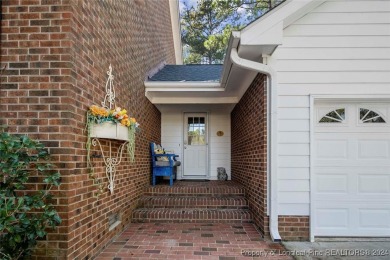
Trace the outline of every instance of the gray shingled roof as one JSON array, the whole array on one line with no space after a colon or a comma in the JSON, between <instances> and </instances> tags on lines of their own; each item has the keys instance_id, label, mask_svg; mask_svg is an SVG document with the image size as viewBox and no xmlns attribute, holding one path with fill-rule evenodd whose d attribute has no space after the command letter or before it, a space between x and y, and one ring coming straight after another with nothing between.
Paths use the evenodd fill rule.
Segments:
<instances>
[{"instance_id":1,"label":"gray shingled roof","mask_svg":"<svg viewBox=\"0 0 390 260\"><path fill-rule=\"evenodd\" d=\"M189 81L218 82L221 77L223 66L222 64L209 65L205 64L197 65L168 65L164 66L161 70L150 78L149 77L149 81L176 81L178 82Z\"/></svg>"}]
</instances>

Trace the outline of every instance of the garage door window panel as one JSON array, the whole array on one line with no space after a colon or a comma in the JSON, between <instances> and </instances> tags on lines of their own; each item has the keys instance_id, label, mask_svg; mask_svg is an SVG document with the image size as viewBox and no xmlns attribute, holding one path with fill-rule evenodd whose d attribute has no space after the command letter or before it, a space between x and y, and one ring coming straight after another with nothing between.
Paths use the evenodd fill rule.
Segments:
<instances>
[{"instance_id":1,"label":"garage door window panel","mask_svg":"<svg viewBox=\"0 0 390 260\"><path fill-rule=\"evenodd\" d=\"M381 116L376 112L372 110L364 108L360 108L360 122L363 123L386 123L382 116Z\"/></svg>"},{"instance_id":2,"label":"garage door window panel","mask_svg":"<svg viewBox=\"0 0 390 260\"><path fill-rule=\"evenodd\" d=\"M338 109L332 110L332 111L328 113L319 120L319 123L341 123L345 121L345 108L340 108Z\"/></svg>"}]
</instances>

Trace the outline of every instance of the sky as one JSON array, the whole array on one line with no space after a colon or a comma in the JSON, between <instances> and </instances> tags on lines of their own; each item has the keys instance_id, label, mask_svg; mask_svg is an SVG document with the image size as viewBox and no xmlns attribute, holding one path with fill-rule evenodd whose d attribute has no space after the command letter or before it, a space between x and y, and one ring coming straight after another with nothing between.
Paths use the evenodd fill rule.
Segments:
<instances>
[{"instance_id":1,"label":"sky","mask_svg":"<svg viewBox=\"0 0 390 260\"><path fill-rule=\"evenodd\" d=\"M182 11L184 7L184 3L185 3L189 6L195 6L197 4L197 0L180 0L179 3L179 7L180 11Z\"/></svg>"}]
</instances>

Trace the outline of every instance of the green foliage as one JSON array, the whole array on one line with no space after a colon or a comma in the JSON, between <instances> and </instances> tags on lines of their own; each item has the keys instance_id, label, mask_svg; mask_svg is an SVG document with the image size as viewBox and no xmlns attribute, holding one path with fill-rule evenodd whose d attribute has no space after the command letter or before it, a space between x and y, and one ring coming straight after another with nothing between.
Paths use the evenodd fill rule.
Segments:
<instances>
[{"instance_id":1,"label":"green foliage","mask_svg":"<svg viewBox=\"0 0 390 260\"><path fill-rule=\"evenodd\" d=\"M228 6L222 5L216 0L201 0L196 7L187 7L186 5L182 13L182 18L181 22L182 26L182 41L190 47L190 59L186 60L186 62L199 62L199 59L206 58L208 64L218 63L222 63L223 55L227 44L223 45L223 42L227 42L226 36L223 32L225 27L230 24L230 30L237 23L239 16Z\"/></svg>"},{"instance_id":2,"label":"green foliage","mask_svg":"<svg viewBox=\"0 0 390 260\"><path fill-rule=\"evenodd\" d=\"M43 144L31 139L26 136L17 136L6 133L0 133L0 259L19 259L28 256L35 245L37 240L45 237L47 233L47 227L54 227L61 223L61 219L51 203L52 197L49 190L54 186L60 185L60 177L59 173L53 170L53 165L49 163L49 155ZM36 184L43 189L37 190L30 190L32 184Z\"/></svg>"},{"instance_id":3,"label":"green foliage","mask_svg":"<svg viewBox=\"0 0 390 260\"><path fill-rule=\"evenodd\" d=\"M189 55L188 56L184 58L184 63L187 64L200 64L202 60L202 55L201 55L197 53L189 53Z\"/></svg>"},{"instance_id":4,"label":"green foliage","mask_svg":"<svg viewBox=\"0 0 390 260\"><path fill-rule=\"evenodd\" d=\"M244 25L252 21L282 0L199 0L197 6L186 6L184 3L184 8L181 12L182 40L183 44L187 46L188 52L185 56L184 63L187 64L201 63L216 64L223 63L223 61L229 38L232 30L238 30L244 27Z\"/></svg>"},{"instance_id":5,"label":"green foliage","mask_svg":"<svg viewBox=\"0 0 390 260\"><path fill-rule=\"evenodd\" d=\"M285 0L218 0L218 4L225 6L225 7L241 14L241 18L244 23L249 23L261 16L262 14L271 9Z\"/></svg>"}]
</instances>

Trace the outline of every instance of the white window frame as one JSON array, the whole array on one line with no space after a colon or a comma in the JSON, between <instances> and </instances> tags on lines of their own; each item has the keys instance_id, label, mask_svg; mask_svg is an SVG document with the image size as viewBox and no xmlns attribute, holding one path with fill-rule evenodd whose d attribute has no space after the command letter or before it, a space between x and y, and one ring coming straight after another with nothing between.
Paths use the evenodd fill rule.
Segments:
<instances>
[{"instance_id":1,"label":"white window frame","mask_svg":"<svg viewBox=\"0 0 390 260\"><path fill-rule=\"evenodd\" d=\"M357 115L359 115L359 117L357 119L358 125L361 126L370 126L373 124L375 124L375 126L386 125L388 122L387 118L375 108L371 107L373 106L366 105L362 105L358 107L357 108ZM365 122L360 119L360 109L366 109L370 111L374 112L386 122L371 123L373 122Z\"/></svg>"}]
</instances>

